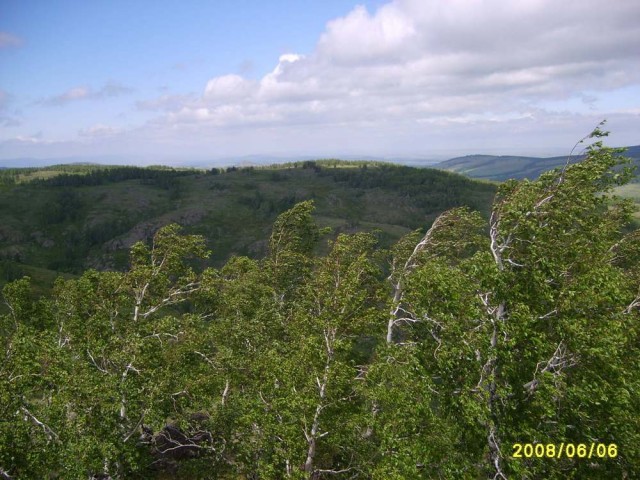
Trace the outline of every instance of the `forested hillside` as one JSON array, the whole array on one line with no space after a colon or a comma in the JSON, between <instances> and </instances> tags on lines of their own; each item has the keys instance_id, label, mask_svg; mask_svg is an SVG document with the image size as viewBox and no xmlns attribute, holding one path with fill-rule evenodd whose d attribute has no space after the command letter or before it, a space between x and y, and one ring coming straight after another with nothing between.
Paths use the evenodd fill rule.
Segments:
<instances>
[{"instance_id":1,"label":"forested hillside","mask_svg":"<svg viewBox=\"0 0 640 480\"><path fill-rule=\"evenodd\" d=\"M94 479L171 478L196 479L286 479L639 478L640 472L640 234L625 230L633 211L632 203L610 198L611 190L632 178L618 154L595 143L581 162L543 175L537 180L501 184L488 216L466 207L449 208L435 218L412 202L437 202L427 175L408 168L389 178L383 170L310 168L287 171L245 171L181 177L221 203L202 206L212 218L223 218L229 204L219 192L234 192L234 184L260 186L246 197L246 207L235 212L238 223L250 221L249 211L268 213L274 196L257 179L268 178L289 195L291 204L273 220L263 259L234 256L220 266L203 268L223 233L208 239L170 224L130 247L129 266L121 271L86 270L79 278L58 279L52 293L34 300L27 277L3 287L8 313L0 317L3 357L0 368L0 472L4 478ZM384 205L389 226L402 214L424 230L410 231L387 250L376 233L343 231L335 238L321 227L331 223L328 212L363 212L354 220L369 228L369 214ZM94 215L115 200L106 190L65 190L47 183L10 190L9 195L41 196L39 206L46 209L46 195L74 191L79 207L64 209L61 229ZM124 184L117 192L142 211L170 202L166 190L153 184L144 186L157 197L147 204ZM364 193L351 197L322 198L318 192L330 183ZM294 191L293 177L309 180L305 193ZM191 198L188 187L178 187L177 203ZM406 193L406 205L387 192L399 188ZM459 201L453 189L449 202Z\"/></svg>"},{"instance_id":2,"label":"forested hillside","mask_svg":"<svg viewBox=\"0 0 640 480\"><path fill-rule=\"evenodd\" d=\"M356 162L320 161L299 163L269 168L215 169L207 171L170 169L165 167L103 167L92 165L58 166L45 169L9 169L0 171L0 217L0 283L29 274L43 292L58 273L79 274L87 268L125 270L129 263L129 250L135 242L150 240L157 228L175 222L185 227L185 233L204 235L212 254L204 265L222 266L232 254L261 258L266 255L270 228L277 216L300 201L315 200L316 220L321 226L333 228L333 237L342 232L369 231L378 230L377 238L386 247L411 230L429 225L440 212L456 206L467 206L488 213L495 186L435 170Z\"/></svg>"},{"instance_id":3,"label":"forested hillside","mask_svg":"<svg viewBox=\"0 0 640 480\"><path fill-rule=\"evenodd\" d=\"M496 181L504 181L510 179L534 179L544 172L556 168L562 168L568 161L575 162L580 160L580 156L568 155L553 157L505 156L485 155L468 155L470 156L459 157L444 161L436 165L437 168L467 175L471 177ZM626 148L625 155L633 160L636 165L640 165L640 146L636 145Z\"/></svg>"}]
</instances>

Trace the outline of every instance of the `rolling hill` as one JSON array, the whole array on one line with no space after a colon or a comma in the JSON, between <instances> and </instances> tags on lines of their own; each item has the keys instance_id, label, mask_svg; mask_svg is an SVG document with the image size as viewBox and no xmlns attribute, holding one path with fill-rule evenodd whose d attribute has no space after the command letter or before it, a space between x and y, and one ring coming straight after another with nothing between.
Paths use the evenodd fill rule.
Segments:
<instances>
[{"instance_id":1,"label":"rolling hill","mask_svg":"<svg viewBox=\"0 0 640 480\"><path fill-rule=\"evenodd\" d=\"M320 225L332 228L333 233L377 230L381 245L389 245L411 229L428 227L438 214L451 207L465 205L487 214L495 191L495 185L470 179L454 173L372 162L346 162L328 160L300 162L264 168L253 167L204 170L152 167L146 168L80 165L25 169L6 169L0 175L0 283L28 274L32 276L37 287L45 290L59 273L76 274L88 268L105 269L125 269L128 264L128 250L134 242L148 240L159 227L174 222L184 225L185 232L204 235L212 251L211 266L223 265L231 255L245 255L257 258L264 255L271 226L277 215L301 201L314 200L316 207L315 217Z\"/></svg>"},{"instance_id":2,"label":"rolling hill","mask_svg":"<svg viewBox=\"0 0 640 480\"><path fill-rule=\"evenodd\" d=\"M504 181L511 178L520 179L535 179L545 171L565 165L569 156L548 157L506 156L480 155L470 155L455 158L436 164L436 168L467 175L474 178L496 181ZM633 159L636 165L640 165L640 145L627 147L625 155ZM579 155L571 158L571 162L580 160Z\"/></svg>"}]
</instances>

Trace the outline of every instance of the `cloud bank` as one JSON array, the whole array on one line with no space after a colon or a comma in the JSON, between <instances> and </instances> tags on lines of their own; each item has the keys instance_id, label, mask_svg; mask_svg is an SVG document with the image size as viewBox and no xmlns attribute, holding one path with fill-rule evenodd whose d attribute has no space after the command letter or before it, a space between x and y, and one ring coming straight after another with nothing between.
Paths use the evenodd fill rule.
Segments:
<instances>
[{"instance_id":1,"label":"cloud bank","mask_svg":"<svg viewBox=\"0 0 640 480\"><path fill-rule=\"evenodd\" d=\"M107 82L104 86L97 90L92 89L86 86L80 86L74 87L62 93L40 100L38 103L49 106L62 106L77 101L82 100L101 99L120 96L133 92L133 89L120 84L116 82Z\"/></svg>"},{"instance_id":2,"label":"cloud bank","mask_svg":"<svg viewBox=\"0 0 640 480\"><path fill-rule=\"evenodd\" d=\"M621 0L609 9L592 0L576 1L524 0L519 2L455 0L446 1L396 0L371 13L359 5L347 15L328 23L313 52L307 55L291 53L281 56L274 70L256 81L233 73L211 78L199 99L174 105L170 112L156 121L170 126L195 125L212 128L279 127L307 125L352 127L403 123L441 128L482 123L544 120L551 123L558 114L544 107L545 102L560 102L576 99L592 106L600 93L640 85L640 32L634 19L640 18L640 2Z\"/></svg>"},{"instance_id":3,"label":"cloud bank","mask_svg":"<svg viewBox=\"0 0 640 480\"><path fill-rule=\"evenodd\" d=\"M0 31L0 49L8 48L13 47L18 47L22 46L23 42L22 38L7 32Z\"/></svg>"},{"instance_id":4,"label":"cloud bank","mask_svg":"<svg viewBox=\"0 0 640 480\"><path fill-rule=\"evenodd\" d=\"M437 149L510 149L512 153L527 153L514 147L540 142L545 145L565 146L580 138L606 116L624 140L639 144L640 118L640 27L640 1L619 0L609 6L594 0L520 0L512 3L501 0L394 0L372 12L359 5L345 15L328 22L311 52L291 52L281 55L270 71L256 79L241 71L209 78L198 93L165 92L162 96L138 100L132 107L148 120L136 127L105 127L103 123L77 131L83 142L90 138L113 139L114 148L158 148L167 151L217 155L258 153L427 155ZM118 96L132 90L112 82L97 90L80 86L43 100L43 105L60 106L82 100Z\"/></svg>"}]
</instances>

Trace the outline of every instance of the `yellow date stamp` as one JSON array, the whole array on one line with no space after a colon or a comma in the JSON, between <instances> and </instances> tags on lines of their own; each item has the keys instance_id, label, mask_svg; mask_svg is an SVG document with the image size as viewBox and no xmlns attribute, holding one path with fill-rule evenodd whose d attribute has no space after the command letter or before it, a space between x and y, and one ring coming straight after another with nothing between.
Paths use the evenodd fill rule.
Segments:
<instances>
[{"instance_id":1,"label":"yellow date stamp","mask_svg":"<svg viewBox=\"0 0 640 480\"><path fill-rule=\"evenodd\" d=\"M567 458L573 458L586 459L597 458L601 459L610 458L616 458L618 455L618 449L616 444L596 443L581 443L577 444L563 442L558 444L552 443L514 443L512 446L513 450L512 454L512 458L552 458L556 459Z\"/></svg>"}]
</instances>

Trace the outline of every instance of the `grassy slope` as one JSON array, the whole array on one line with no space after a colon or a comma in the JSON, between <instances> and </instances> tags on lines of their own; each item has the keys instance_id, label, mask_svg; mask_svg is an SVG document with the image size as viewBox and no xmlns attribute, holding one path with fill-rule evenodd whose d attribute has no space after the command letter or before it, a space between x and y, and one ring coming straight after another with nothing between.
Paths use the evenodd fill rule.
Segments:
<instances>
[{"instance_id":1,"label":"grassy slope","mask_svg":"<svg viewBox=\"0 0 640 480\"><path fill-rule=\"evenodd\" d=\"M77 273L87 268L125 268L128 260L127 250L135 241L148 239L161 225L176 222L184 226L187 233L203 234L213 252L211 263L220 266L232 254L260 257L266 253L266 244L272 224L277 215L299 201L314 199L317 208L316 217L319 225L332 227L335 233L378 229L381 243L387 245L412 229L427 227L439 213L454 206L465 205L487 212L495 190L494 185L435 170L383 165L321 162L317 164L304 164L257 169L242 169L218 175L210 175L200 171L178 178L169 188L138 180L129 180L93 186L63 187L31 183L21 174L21 184L0 186L0 258L38 277L38 288L44 288L59 271ZM48 177L53 169L43 172L31 171L27 174L33 178ZM74 173L83 174L96 166L74 167ZM65 201L72 207L57 208ZM71 173L59 167L58 172Z\"/></svg>"},{"instance_id":2,"label":"grassy slope","mask_svg":"<svg viewBox=\"0 0 640 480\"><path fill-rule=\"evenodd\" d=\"M616 188L615 193L621 197L626 198L632 199L636 205L637 209L635 213L635 222L640 229L640 183L635 182Z\"/></svg>"},{"instance_id":3,"label":"grassy slope","mask_svg":"<svg viewBox=\"0 0 640 480\"><path fill-rule=\"evenodd\" d=\"M536 178L540 173L564 164L567 158L563 157L540 158L532 157L510 156L471 155L457 158L446 161L438 165L439 168L470 176L474 178L480 178L497 181L502 181L512 178Z\"/></svg>"}]
</instances>

